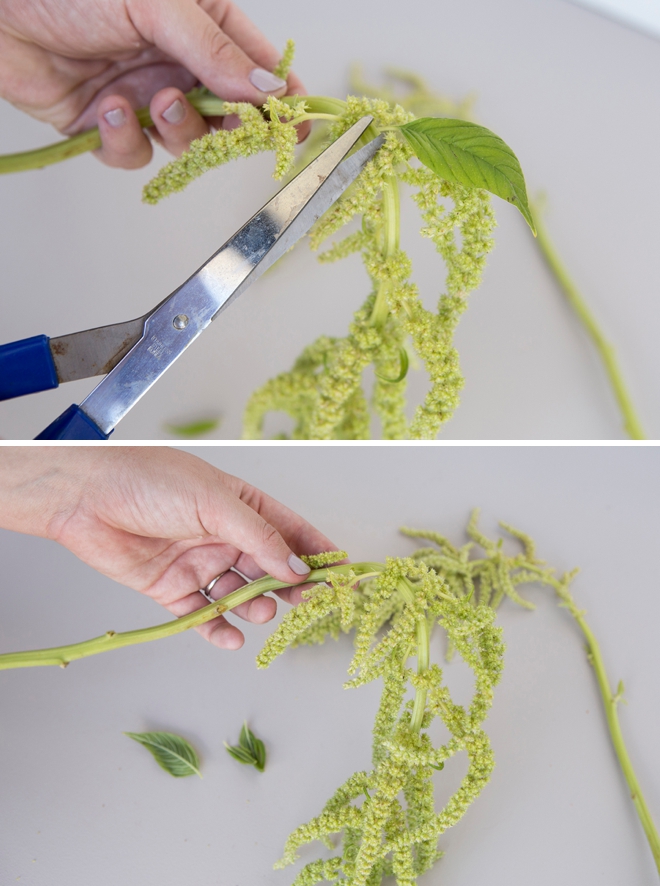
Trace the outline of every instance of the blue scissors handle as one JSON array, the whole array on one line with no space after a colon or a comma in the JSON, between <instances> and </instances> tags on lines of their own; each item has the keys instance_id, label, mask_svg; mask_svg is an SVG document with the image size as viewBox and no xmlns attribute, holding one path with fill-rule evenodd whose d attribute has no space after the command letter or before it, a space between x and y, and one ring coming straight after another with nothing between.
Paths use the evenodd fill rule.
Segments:
<instances>
[{"instance_id":1,"label":"blue scissors handle","mask_svg":"<svg viewBox=\"0 0 660 886\"><path fill-rule=\"evenodd\" d=\"M58 387L61 382L100 375L105 376L80 404L71 406L38 436L38 440L107 440L116 425L220 312L228 307L247 287L292 247L348 188L384 143L382 134L351 154L373 120L366 115L336 140L269 201L175 291L146 314L136 320L85 330L51 339L43 335L0 346L0 400Z\"/></svg>"},{"instance_id":2,"label":"blue scissors handle","mask_svg":"<svg viewBox=\"0 0 660 886\"><path fill-rule=\"evenodd\" d=\"M0 346L0 400L5 400L58 387L59 381L49 344L51 339L44 335L39 335Z\"/></svg>"},{"instance_id":3,"label":"blue scissors handle","mask_svg":"<svg viewBox=\"0 0 660 886\"><path fill-rule=\"evenodd\" d=\"M107 440L111 434L105 434L87 414L77 405L73 404L34 439L39 440Z\"/></svg>"}]
</instances>

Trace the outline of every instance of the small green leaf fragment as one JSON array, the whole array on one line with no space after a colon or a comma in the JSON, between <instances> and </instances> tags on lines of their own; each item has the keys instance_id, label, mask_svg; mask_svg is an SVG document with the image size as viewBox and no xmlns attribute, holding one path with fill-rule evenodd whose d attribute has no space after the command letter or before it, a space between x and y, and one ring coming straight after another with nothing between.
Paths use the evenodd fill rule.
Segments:
<instances>
[{"instance_id":1,"label":"small green leaf fragment","mask_svg":"<svg viewBox=\"0 0 660 886\"><path fill-rule=\"evenodd\" d=\"M189 438L199 437L218 428L220 424L220 418L215 418L211 419L204 419L181 425L166 424L166 428L167 432L175 436Z\"/></svg>"},{"instance_id":2,"label":"small green leaf fragment","mask_svg":"<svg viewBox=\"0 0 660 886\"><path fill-rule=\"evenodd\" d=\"M199 757L190 743L185 739L178 735L166 732L149 732L141 733L125 732L124 734L147 748L158 764L162 768L174 777L184 777L195 774L201 778Z\"/></svg>"},{"instance_id":3,"label":"small green leaf fragment","mask_svg":"<svg viewBox=\"0 0 660 886\"><path fill-rule=\"evenodd\" d=\"M624 696L625 689L623 681L619 680L616 693L613 697L613 704L626 703Z\"/></svg>"},{"instance_id":4,"label":"small green leaf fragment","mask_svg":"<svg viewBox=\"0 0 660 886\"><path fill-rule=\"evenodd\" d=\"M440 771L444 769L444 762L442 762L436 765L431 763L431 767L436 770Z\"/></svg>"},{"instance_id":5,"label":"small green leaf fragment","mask_svg":"<svg viewBox=\"0 0 660 886\"><path fill-rule=\"evenodd\" d=\"M240 763L254 766L258 771L263 772L265 768L266 756L265 744L253 734L245 722L244 722L239 738L239 744L235 746L231 746L225 742L225 746L229 754Z\"/></svg>"},{"instance_id":6,"label":"small green leaf fragment","mask_svg":"<svg viewBox=\"0 0 660 886\"><path fill-rule=\"evenodd\" d=\"M529 205L524 177L517 157L508 145L498 136L489 129L464 120L426 117L414 120L401 126L400 131L421 162L443 179L470 187L482 188L517 206L535 235L537 233Z\"/></svg>"},{"instance_id":7,"label":"small green leaf fragment","mask_svg":"<svg viewBox=\"0 0 660 886\"><path fill-rule=\"evenodd\" d=\"M393 384L399 383L405 379L407 375L409 367L409 357L407 349L401 346L400 351L400 370L399 375L395 378L388 378L375 371L376 376L382 381Z\"/></svg>"}]
</instances>

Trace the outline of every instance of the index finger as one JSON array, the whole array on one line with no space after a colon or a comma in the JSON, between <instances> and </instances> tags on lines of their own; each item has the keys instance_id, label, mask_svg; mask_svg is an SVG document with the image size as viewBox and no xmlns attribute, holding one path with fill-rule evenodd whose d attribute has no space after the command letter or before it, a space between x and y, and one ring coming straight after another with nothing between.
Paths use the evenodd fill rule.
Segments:
<instances>
[{"instance_id":1,"label":"index finger","mask_svg":"<svg viewBox=\"0 0 660 886\"><path fill-rule=\"evenodd\" d=\"M222 29L249 57L262 67L272 71L280 61L281 52L273 46L248 17L236 6L230 1L217 22ZM287 78L288 94L306 95L305 88L301 80L295 73L291 72ZM215 20L212 9L210 13Z\"/></svg>"},{"instance_id":2,"label":"index finger","mask_svg":"<svg viewBox=\"0 0 660 886\"><path fill-rule=\"evenodd\" d=\"M280 502L255 487L236 477L226 474L225 478L232 491L238 498L278 531L289 547L297 554L313 554L328 551L338 550L338 546L323 533L298 514ZM236 568L249 578L253 579L263 576L264 572L251 556L243 553L236 562ZM277 592L284 599L288 599L288 591Z\"/></svg>"}]
</instances>

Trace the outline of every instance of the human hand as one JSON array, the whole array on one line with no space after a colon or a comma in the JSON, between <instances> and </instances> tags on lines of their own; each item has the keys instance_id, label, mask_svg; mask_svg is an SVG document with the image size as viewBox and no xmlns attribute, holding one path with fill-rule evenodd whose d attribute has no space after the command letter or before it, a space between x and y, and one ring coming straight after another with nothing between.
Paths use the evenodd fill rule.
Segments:
<instances>
[{"instance_id":1,"label":"human hand","mask_svg":"<svg viewBox=\"0 0 660 886\"><path fill-rule=\"evenodd\" d=\"M304 87L293 72L286 83L270 73L279 61L279 53L250 21L230 0L0 0L0 96L38 119L52 123L60 132L71 135L98 124L103 147L95 154L109 166L134 169L150 161L153 149L133 110L148 104L154 124L150 135L177 156L212 126L234 125L226 118L203 119L182 94L200 82L225 100L263 104L269 95L304 94Z\"/></svg>"},{"instance_id":2,"label":"human hand","mask_svg":"<svg viewBox=\"0 0 660 886\"><path fill-rule=\"evenodd\" d=\"M301 601L301 584L310 570L293 552L312 553L337 549L323 534L283 505L243 481L217 469L193 455L163 447L58 447L3 447L0 465L0 527L54 539L100 572L149 596L179 618L209 603L199 591L220 573L226 573L215 585L211 595L217 600L247 583L231 566L252 580L267 573L284 582L299 584L278 594L293 605ZM222 615L196 628L205 638L221 648L236 649L245 641L242 632ZM276 600L261 595L231 611L253 624L267 622L276 614Z\"/></svg>"}]
</instances>

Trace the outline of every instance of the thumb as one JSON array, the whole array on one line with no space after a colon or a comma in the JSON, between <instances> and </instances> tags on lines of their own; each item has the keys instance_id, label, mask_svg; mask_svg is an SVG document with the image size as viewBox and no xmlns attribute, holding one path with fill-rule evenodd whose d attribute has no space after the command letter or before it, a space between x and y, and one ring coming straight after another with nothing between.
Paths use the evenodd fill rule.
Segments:
<instances>
[{"instance_id":1,"label":"thumb","mask_svg":"<svg viewBox=\"0 0 660 886\"><path fill-rule=\"evenodd\" d=\"M224 509L224 517L215 531L219 537L253 559L257 566L278 580L292 584L298 584L306 578L311 570L290 548L278 530L264 519L252 508L237 497L232 496L229 505L229 513ZM210 521L205 521L205 525L210 529Z\"/></svg>"},{"instance_id":2,"label":"thumb","mask_svg":"<svg viewBox=\"0 0 660 886\"><path fill-rule=\"evenodd\" d=\"M143 37L182 64L208 88L227 101L244 101L262 105L269 94L285 95L288 83L264 68L258 67L194 0L164 0L159 3L132 4L131 19Z\"/></svg>"}]
</instances>

